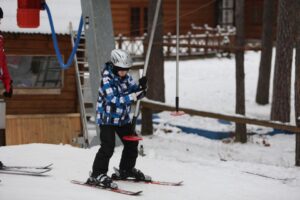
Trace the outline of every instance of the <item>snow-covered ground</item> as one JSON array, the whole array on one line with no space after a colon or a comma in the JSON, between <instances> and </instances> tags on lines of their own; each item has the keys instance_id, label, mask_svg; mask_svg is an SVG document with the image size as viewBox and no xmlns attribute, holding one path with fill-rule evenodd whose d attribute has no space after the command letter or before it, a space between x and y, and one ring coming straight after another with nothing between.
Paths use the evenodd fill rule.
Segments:
<instances>
[{"instance_id":1,"label":"snow-covered ground","mask_svg":"<svg viewBox=\"0 0 300 200\"><path fill-rule=\"evenodd\" d=\"M263 135L271 129L254 126L248 126L248 130L259 134L250 136L247 144L234 143L230 140L223 141L217 140L212 140L195 135L183 133L176 125L219 131L234 131L234 125L221 124L217 120L192 116L173 117L167 112L159 113L153 136L144 137L143 144L146 156L138 158L137 167L157 180L174 181L184 180L184 185L179 187L162 186L131 183L119 183L119 187L131 190L144 190L140 197L132 197L80 186L69 183L71 179L85 180L88 176L91 169L92 163L99 146L87 150L66 145L34 144L0 147L0 160L7 165L42 165L54 162L53 168L48 177L34 177L0 174L0 200L46 200L61 199L65 200L100 199L151 199L177 200L186 199L197 200L201 199L212 200L228 199L233 200L251 200L255 199L266 200L280 200L284 199L295 200L300 200L300 168L294 167L295 153L295 135L288 135L282 134L273 136ZM180 104L185 107L229 114L234 114L235 97L234 59L220 59L216 58L181 62L180 87ZM259 53L253 52L248 52L245 59L247 116L269 119L270 106L259 106L254 103L259 59ZM166 62L165 78L166 82L166 102L174 104L175 84L175 62ZM109 174L113 173L111 168L118 165L122 150L122 146L115 148L115 153L111 160Z\"/></svg>"}]
</instances>

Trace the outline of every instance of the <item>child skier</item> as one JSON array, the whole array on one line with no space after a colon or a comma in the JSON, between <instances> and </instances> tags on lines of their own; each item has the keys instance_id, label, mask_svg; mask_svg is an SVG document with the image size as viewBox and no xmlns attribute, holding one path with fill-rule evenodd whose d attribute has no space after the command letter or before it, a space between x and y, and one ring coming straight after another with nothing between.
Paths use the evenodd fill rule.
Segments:
<instances>
[{"instance_id":1,"label":"child skier","mask_svg":"<svg viewBox=\"0 0 300 200\"><path fill-rule=\"evenodd\" d=\"M129 177L136 179L138 181L149 179L149 177L144 175L141 171L135 168L136 161L138 154L138 141L125 141L122 137L130 134L134 134L132 128L129 115L131 108L131 104L145 96L147 87L147 77L142 77L139 81L139 85L137 85L128 73L129 70L132 65L132 61L130 55L126 51L119 49L114 49L111 53L111 61L106 63L102 74L102 78L98 92L99 92L97 107L97 123L100 128L100 134L101 146L95 157L93 165L93 170L91 176L88 178L87 183L93 185L99 185L104 187L117 188L117 184L113 182L111 178L107 176L109 161L114 152L115 142L115 133L119 136L124 146L119 166L120 170L117 179L125 179Z\"/></svg>"},{"instance_id":2,"label":"child skier","mask_svg":"<svg viewBox=\"0 0 300 200\"><path fill-rule=\"evenodd\" d=\"M9 73L7 66L6 57L4 50L4 39L2 35L0 35L0 80L3 82L5 91L3 92L3 96L8 97L12 97L12 91L13 93L12 85L12 81L10 76ZM3 17L3 12L1 6L0 9L0 24Z\"/></svg>"}]
</instances>

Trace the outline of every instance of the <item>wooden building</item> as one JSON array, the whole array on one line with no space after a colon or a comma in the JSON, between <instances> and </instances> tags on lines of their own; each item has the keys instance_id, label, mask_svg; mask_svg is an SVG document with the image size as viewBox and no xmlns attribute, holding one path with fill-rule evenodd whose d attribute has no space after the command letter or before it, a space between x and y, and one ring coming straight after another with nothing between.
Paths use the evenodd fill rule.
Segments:
<instances>
[{"instance_id":1,"label":"wooden building","mask_svg":"<svg viewBox=\"0 0 300 200\"><path fill-rule=\"evenodd\" d=\"M66 70L61 70L58 65L54 51L49 25L44 13L44 18L41 22L41 27L36 30L21 30L16 25L16 1L5 1L2 6L5 14L0 28L5 39L5 48L12 78L14 82L14 94L12 99L6 99L6 144L10 145L36 142L57 143L72 143L72 139L81 134L81 128L75 79L75 70L73 66ZM191 30L191 23L201 26L207 24L212 27L219 25L234 25L234 0L181 0L181 33L184 34ZM114 30L115 35L122 34L128 36L138 36L143 34L147 28L147 16L148 0L111 0ZM60 21L58 29L58 40L62 55L66 61L71 52L71 42L67 29L69 23L68 16L63 19L60 8L64 8L66 12L74 13L76 16L73 25L78 23L81 11L80 0L52 0L47 2L53 12L53 16L58 15L54 22ZM248 39L259 39L261 34L262 14L262 0L246 0L246 35ZM164 33L170 32L174 34L176 29L176 0L163 0L163 9L164 15L163 19Z\"/></svg>"},{"instance_id":2,"label":"wooden building","mask_svg":"<svg viewBox=\"0 0 300 200\"><path fill-rule=\"evenodd\" d=\"M59 66L54 52L51 35L37 34L5 33L5 46L9 70L14 81L13 85L14 89L14 93L13 98L6 98L6 111L7 115L6 122L6 145L36 142L59 143L66 143L71 144L73 138L77 137L81 132L80 116L78 113L78 106L75 76L75 70L73 66L66 70L62 70ZM58 39L63 57L67 59L71 52L70 36L66 35L59 35Z\"/></svg>"},{"instance_id":3,"label":"wooden building","mask_svg":"<svg viewBox=\"0 0 300 200\"><path fill-rule=\"evenodd\" d=\"M81 125L80 116L78 108L77 92L74 65L63 71L59 65L54 50L48 18L45 11L41 11L40 26L35 29L22 29L17 26L16 15L17 1L5 1L1 6L4 12L4 16L0 26L1 33L4 37L5 41L4 46L7 57L7 61L10 74L13 80L14 93L12 98L6 98L6 125L5 129L6 145L11 145L31 143L35 143L72 144L72 140L81 134ZM53 19L57 35L58 42L63 59L66 62L72 50L71 40L69 32L69 22L71 21L74 27L79 24L81 13L80 0L73 4L74 0L65 0L62 2L57 0L47 2L52 11ZM76 13L73 18L61 14L64 10L68 12L72 11ZM0 92L3 87L0 83Z\"/></svg>"},{"instance_id":4,"label":"wooden building","mask_svg":"<svg viewBox=\"0 0 300 200\"><path fill-rule=\"evenodd\" d=\"M190 31L192 31L191 24L194 24L198 26L202 26L206 24L211 27L216 27L217 25L226 26L234 26L234 17L235 5L234 0L180 0L180 33L185 34ZM111 0L114 30L116 35L120 33L127 36L136 36L141 35L145 32L147 32L147 16L148 0ZM247 39L260 39L261 35L262 26L263 0L245 0L245 31ZM175 34L176 30L176 0L163 0L163 25L165 34L170 33Z\"/></svg>"}]
</instances>

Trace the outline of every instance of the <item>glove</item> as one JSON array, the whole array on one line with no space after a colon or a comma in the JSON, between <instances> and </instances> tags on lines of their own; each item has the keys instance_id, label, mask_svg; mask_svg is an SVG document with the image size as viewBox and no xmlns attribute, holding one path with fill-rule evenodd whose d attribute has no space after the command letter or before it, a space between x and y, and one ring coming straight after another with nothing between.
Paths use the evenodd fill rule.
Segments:
<instances>
[{"instance_id":1,"label":"glove","mask_svg":"<svg viewBox=\"0 0 300 200\"><path fill-rule=\"evenodd\" d=\"M140 90L140 91L132 93L131 94L134 102L135 101L136 101L140 99L146 95L146 90Z\"/></svg>"},{"instance_id":2,"label":"glove","mask_svg":"<svg viewBox=\"0 0 300 200\"><path fill-rule=\"evenodd\" d=\"M3 96L6 97L7 97L11 98L13 93L12 80L10 83L10 87L9 91L7 91L3 92Z\"/></svg>"},{"instance_id":3,"label":"glove","mask_svg":"<svg viewBox=\"0 0 300 200\"><path fill-rule=\"evenodd\" d=\"M146 90L147 88L147 77L145 76L139 79L139 86L142 90Z\"/></svg>"}]
</instances>

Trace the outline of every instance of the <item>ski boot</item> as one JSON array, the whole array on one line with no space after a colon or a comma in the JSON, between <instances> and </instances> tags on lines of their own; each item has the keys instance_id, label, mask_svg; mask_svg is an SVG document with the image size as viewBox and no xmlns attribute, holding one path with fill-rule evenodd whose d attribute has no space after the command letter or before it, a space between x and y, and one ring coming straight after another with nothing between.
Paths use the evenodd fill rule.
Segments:
<instances>
[{"instance_id":1,"label":"ski boot","mask_svg":"<svg viewBox=\"0 0 300 200\"><path fill-rule=\"evenodd\" d=\"M95 177L90 176L86 182L87 184L91 185L100 186L105 188L109 188L116 189L118 188L118 185L117 184L113 182L111 178L105 174L100 174L100 175L95 178Z\"/></svg>"},{"instance_id":2,"label":"ski boot","mask_svg":"<svg viewBox=\"0 0 300 200\"><path fill-rule=\"evenodd\" d=\"M151 177L146 175L144 175L144 173L139 170L135 168L134 168L130 170L119 170L115 168L114 167L115 173L112 174L112 179L117 180L123 180L130 179L138 182L139 181L149 182L151 181Z\"/></svg>"}]
</instances>

